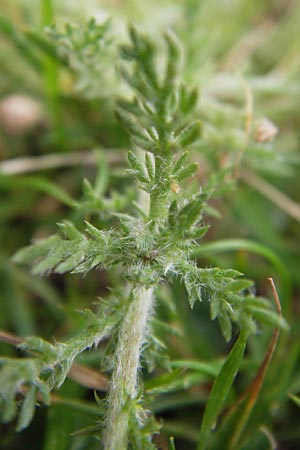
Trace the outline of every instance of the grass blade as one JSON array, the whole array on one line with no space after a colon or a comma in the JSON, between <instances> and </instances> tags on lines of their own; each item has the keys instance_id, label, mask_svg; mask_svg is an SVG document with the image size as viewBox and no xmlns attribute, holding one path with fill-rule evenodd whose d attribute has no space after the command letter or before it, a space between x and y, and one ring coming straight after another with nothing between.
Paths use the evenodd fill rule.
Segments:
<instances>
[{"instance_id":1,"label":"grass blade","mask_svg":"<svg viewBox=\"0 0 300 450\"><path fill-rule=\"evenodd\" d=\"M265 376L271 362L278 340L280 328L278 326L274 332L271 341L261 365L254 379L248 388L245 393L246 402L240 412L238 421L231 439L229 448L233 450L237 448L246 426L259 396ZM277 309L278 316L281 320L282 315L280 302L275 285L272 278L269 278L269 282L271 286Z\"/></svg>"},{"instance_id":2,"label":"grass blade","mask_svg":"<svg viewBox=\"0 0 300 450\"><path fill-rule=\"evenodd\" d=\"M200 432L197 450L204 450L207 446L209 435L219 414L220 413L226 398L234 381L235 377L243 359L244 353L246 346L248 335L247 333L241 331L238 339L234 345L216 379L212 388L207 405L205 410Z\"/></svg>"},{"instance_id":3,"label":"grass blade","mask_svg":"<svg viewBox=\"0 0 300 450\"><path fill-rule=\"evenodd\" d=\"M0 189L30 188L31 188L49 195L55 198L64 204L70 207L76 207L77 203L67 192L58 185L50 181L46 177L36 176L26 176L16 177L4 175L0 175Z\"/></svg>"},{"instance_id":4,"label":"grass blade","mask_svg":"<svg viewBox=\"0 0 300 450\"><path fill-rule=\"evenodd\" d=\"M32 65L32 66L36 71L40 72L42 65L40 60L37 56L32 50L32 46L25 36L19 32L10 20L2 15L0 15L0 33L5 35L15 47L26 62Z\"/></svg>"}]
</instances>

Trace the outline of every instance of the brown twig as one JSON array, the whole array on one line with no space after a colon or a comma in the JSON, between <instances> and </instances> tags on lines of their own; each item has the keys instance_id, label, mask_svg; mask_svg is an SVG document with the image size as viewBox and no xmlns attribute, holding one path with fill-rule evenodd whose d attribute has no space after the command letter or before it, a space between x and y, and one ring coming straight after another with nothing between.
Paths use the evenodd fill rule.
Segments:
<instances>
[{"instance_id":1,"label":"brown twig","mask_svg":"<svg viewBox=\"0 0 300 450\"><path fill-rule=\"evenodd\" d=\"M17 346L23 342L25 341L21 338L13 335L4 331L0 330L0 341L5 342L12 345Z\"/></svg>"},{"instance_id":2,"label":"brown twig","mask_svg":"<svg viewBox=\"0 0 300 450\"><path fill-rule=\"evenodd\" d=\"M281 304L279 298L273 278L269 277L268 280L269 284L270 284L273 296L273 297L275 301L277 312L281 319L282 315L282 311Z\"/></svg>"},{"instance_id":3,"label":"brown twig","mask_svg":"<svg viewBox=\"0 0 300 450\"><path fill-rule=\"evenodd\" d=\"M28 157L16 158L0 162L0 174L9 175L31 173L43 170L55 169L55 168L75 166L80 165L91 165L93 166L97 164L97 155L95 151L91 150L73 152L69 154L54 154L32 157ZM122 153L127 154L121 150L123 149L109 149L109 152L104 150L108 161L111 165L120 164L124 158L122 158Z\"/></svg>"}]
</instances>

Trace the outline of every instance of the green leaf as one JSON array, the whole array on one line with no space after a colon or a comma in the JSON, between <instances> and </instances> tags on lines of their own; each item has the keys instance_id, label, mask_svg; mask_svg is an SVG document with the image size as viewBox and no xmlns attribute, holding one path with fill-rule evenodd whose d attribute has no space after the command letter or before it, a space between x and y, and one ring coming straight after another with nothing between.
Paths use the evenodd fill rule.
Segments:
<instances>
[{"instance_id":1,"label":"green leaf","mask_svg":"<svg viewBox=\"0 0 300 450\"><path fill-rule=\"evenodd\" d=\"M222 365L221 361L207 362L202 362L195 360L196 361L190 360L174 360L176 361L171 361L171 363L170 364L172 368L184 368L191 369L209 376L216 377L220 370Z\"/></svg>"},{"instance_id":2,"label":"green leaf","mask_svg":"<svg viewBox=\"0 0 300 450\"><path fill-rule=\"evenodd\" d=\"M225 292L240 292L244 290L248 289L254 285L254 283L252 280L244 279L240 279L238 280L234 280L227 284L225 288Z\"/></svg>"},{"instance_id":3,"label":"green leaf","mask_svg":"<svg viewBox=\"0 0 300 450\"><path fill-rule=\"evenodd\" d=\"M177 175L178 171L179 171L184 167L186 163L188 158L189 152L186 151L181 154L175 162L172 168L172 174Z\"/></svg>"},{"instance_id":4,"label":"green leaf","mask_svg":"<svg viewBox=\"0 0 300 450\"><path fill-rule=\"evenodd\" d=\"M55 269L56 266L60 263L64 256L64 252L65 252L63 248L62 248L58 251L57 251L51 255L50 253L46 258L39 262L33 267L32 272L35 275L43 275L48 274Z\"/></svg>"},{"instance_id":5,"label":"green leaf","mask_svg":"<svg viewBox=\"0 0 300 450\"><path fill-rule=\"evenodd\" d=\"M253 306L247 306L246 305L245 310L250 313L258 320L268 325L277 327L283 330L287 331L289 330L289 326L285 320L276 313L272 311L266 309Z\"/></svg>"},{"instance_id":6,"label":"green leaf","mask_svg":"<svg viewBox=\"0 0 300 450\"><path fill-rule=\"evenodd\" d=\"M177 89L173 89L175 90L169 92L168 97L165 103L165 113L170 117L171 117L175 116L178 109L178 107L179 97ZM170 83L170 80L167 82Z\"/></svg>"},{"instance_id":7,"label":"green leaf","mask_svg":"<svg viewBox=\"0 0 300 450\"><path fill-rule=\"evenodd\" d=\"M205 410L201 426L197 450L203 450L207 448L209 436L219 414L222 410L225 401L227 397L236 375L241 365L245 350L248 336L245 332L241 331L239 337L225 361L213 385Z\"/></svg>"},{"instance_id":8,"label":"green leaf","mask_svg":"<svg viewBox=\"0 0 300 450\"><path fill-rule=\"evenodd\" d=\"M180 43L176 35L171 31L173 30L168 30L164 35L165 41L167 46L168 56L168 61L166 69L164 84L164 88L166 92L171 92L173 87L172 84L175 80L180 68L182 57L182 51Z\"/></svg>"},{"instance_id":9,"label":"green leaf","mask_svg":"<svg viewBox=\"0 0 300 450\"><path fill-rule=\"evenodd\" d=\"M55 357L55 349L53 345L41 338L33 336L30 336L26 338L24 342L17 346L21 349L24 351L29 352L39 353L41 354L45 353L50 356Z\"/></svg>"},{"instance_id":10,"label":"green leaf","mask_svg":"<svg viewBox=\"0 0 300 450\"><path fill-rule=\"evenodd\" d=\"M149 180L146 175L144 168L143 168L141 163L136 155L131 151L129 151L128 154L128 159L130 164L133 169L135 174L139 181L147 183L149 182Z\"/></svg>"},{"instance_id":11,"label":"green leaf","mask_svg":"<svg viewBox=\"0 0 300 450\"><path fill-rule=\"evenodd\" d=\"M193 225L201 219L201 214L203 210L204 206L204 201L201 194L188 203L179 211L178 216L178 222L182 230L186 231L190 229Z\"/></svg>"},{"instance_id":12,"label":"green leaf","mask_svg":"<svg viewBox=\"0 0 300 450\"><path fill-rule=\"evenodd\" d=\"M29 425L32 419L34 414L36 398L37 394L37 390L35 386L31 385L26 395L22 405L17 424L16 429L17 432L21 431Z\"/></svg>"},{"instance_id":13,"label":"green leaf","mask_svg":"<svg viewBox=\"0 0 300 450\"><path fill-rule=\"evenodd\" d=\"M156 66L154 63L154 57L156 52L156 48L154 44L150 38L144 33L140 31L135 27L131 26L129 30L130 37L132 41L134 49L136 53L136 59L140 61L139 68L143 74L148 83L154 88L157 89L159 86L156 70Z\"/></svg>"},{"instance_id":14,"label":"green leaf","mask_svg":"<svg viewBox=\"0 0 300 450\"><path fill-rule=\"evenodd\" d=\"M134 47L139 54L140 52L140 57L152 56L155 52L155 47L150 39L146 34L142 32L135 26L131 25L129 28L129 34Z\"/></svg>"},{"instance_id":15,"label":"green leaf","mask_svg":"<svg viewBox=\"0 0 300 450\"><path fill-rule=\"evenodd\" d=\"M35 384L38 390L45 405L49 406L51 402L50 392L50 388L47 383L40 379L36 380L35 379ZM45 370L47 369L46 367Z\"/></svg>"},{"instance_id":16,"label":"green leaf","mask_svg":"<svg viewBox=\"0 0 300 450\"><path fill-rule=\"evenodd\" d=\"M252 306L260 308L270 309L270 302L268 299L261 297L255 297L251 295L245 295L247 296L241 295L236 295L238 296L232 295L228 295L231 304L233 305L238 304L243 304L243 306Z\"/></svg>"},{"instance_id":17,"label":"green leaf","mask_svg":"<svg viewBox=\"0 0 300 450\"><path fill-rule=\"evenodd\" d=\"M200 227L190 232L184 233L184 238L187 239L195 240L200 239L205 235L210 228L209 224L208 226Z\"/></svg>"},{"instance_id":18,"label":"green leaf","mask_svg":"<svg viewBox=\"0 0 300 450\"><path fill-rule=\"evenodd\" d=\"M182 50L180 42L177 37L175 33L170 29L165 32L164 37L167 45L168 51L169 60L177 61L181 59L182 54Z\"/></svg>"},{"instance_id":19,"label":"green leaf","mask_svg":"<svg viewBox=\"0 0 300 450\"><path fill-rule=\"evenodd\" d=\"M186 86L182 85L180 89L179 104L180 110L185 114L191 113L194 108L196 107L198 99L198 90L195 88L191 90L189 90Z\"/></svg>"},{"instance_id":20,"label":"green leaf","mask_svg":"<svg viewBox=\"0 0 300 450\"><path fill-rule=\"evenodd\" d=\"M178 203L176 199L174 199L169 208L169 212L168 219L170 229L174 229L177 225L178 206Z\"/></svg>"},{"instance_id":21,"label":"green leaf","mask_svg":"<svg viewBox=\"0 0 300 450\"><path fill-rule=\"evenodd\" d=\"M66 220L62 223L58 223L57 225L63 232L66 237L70 240L82 240L83 236L82 235L76 228L72 222Z\"/></svg>"},{"instance_id":22,"label":"green leaf","mask_svg":"<svg viewBox=\"0 0 300 450\"><path fill-rule=\"evenodd\" d=\"M134 60L136 57L136 53L135 51L131 46L127 45L121 45L120 48L120 54L121 58L122 58L129 61Z\"/></svg>"},{"instance_id":23,"label":"green leaf","mask_svg":"<svg viewBox=\"0 0 300 450\"><path fill-rule=\"evenodd\" d=\"M129 133L132 137L140 139L147 141L149 140L149 138L142 127L137 121L135 117L131 114L125 111L120 108L116 108L115 113L119 121L122 125Z\"/></svg>"},{"instance_id":24,"label":"green leaf","mask_svg":"<svg viewBox=\"0 0 300 450\"><path fill-rule=\"evenodd\" d=\"M184 167L180 170L177 173L177 177L176 177L178 181L181 181L187 178L194 176L198 169L199 165L197 162L193 162Z\"/></svg>"},{"instance_id":25,"label":"green leaf","mask_svg":"<svg viewBox=\"0 0 300 450\"><path fill-rule=\"evenodd\" d=\"M90 182L85 178L84 177L83 184L83 193L84 197L85 197L90 200L94 200L95 196L95 193L93 188Z\"/></svg>"},{"instance_id":26,"label":"green leaf","mask_svg":"<svg viewBox=\"0 0 300 450\"><path fill-rule=\"evenodd\" d=\"M106 230L101 230L97 228L91 224L87 221L85 221L86 228L85 230L87 234L98 242L103 244L104 243L106 242L110 235L110 232Z\"/></svg>"},{"instance_id":27,"label":"green leaf","mask_svg":"<svg viewBox=\"0 0 300 450\"><path fill-rule=\"evenodd\" d=\"M215 320L219 313L220 309L221 300L219 296L215 296L211 299L210 304L210 312L211 320Z\"/></svg>"},{"instance_id":28,"label":"green leaf","mask_svg":"<svg viewBox=\"0 0 300 450\"><path fill-rule=\"evenodd\" d=\"M140 109L138 105L137 100L135 99L132 101L125 100L121 98L118 98L117 103L118 109L125 111L130 114L134 116L138 116L139 113L140 115Z\"/></svg>"},{"instance_id":29,"label":"green leaf","mask_svg":"<svg viewBox=\"0 0 300 450\"><path fill-rule=\"evenodd\" d=\"M197 284L194 280L190 280L188 276L187 275L184 279L184 283L188 294L188 300L191 307L192 309L196 301L201 301L201 286Z\"/></svg>"},{"instance_id":30,"label":"green leaf","mask_svg":"<svg viewBox=\"0 0 300 450\"><path fill-rule=\"evenodd\" d=\"M80 263L84 260L85 256L85 248L80 248L80 249L76 251L68 257L66 257L64 261L60 262L55 269L55 272L58 273L62 274L67 272L71 272L74 269L79 266Z\"/></svg>"},{"instance_id":31,"label":"green leaf","mask_svg":"<svg viewBox=\"0 0 300 450\"><path fill-rule=\"evenodd\" d=\"M152 181L154 181L155 177L155 167L154 162L150 154L146 152L145 159L145 163L146 165L149 178Z\"/></svg>"},{"instance_id":32,"label":"green leaf","mask_svg":"<svg viewBox=\"0 0 300 450\"><path fill-rule=\"evenodd\" d=\"M141 449L146 450L157 450L157 446L152 442L152 436L159 433L160 426L152 415L146 413L140 405L133 406L129 402L126 406L131 412L129 419L129 440L131 444L132 450L137 450Z\"/></svg>"},{"instance_id":33,"label":"green leaf","mask_svg":"<svg viewBox=\"0 0 300 450\"><path fill-rule=\"evenodd\" d=\"M227 312L222 308L219 310L218 317L218 321L223 335L227 343L228 342L229 342L231 338L232 332L232 325L231 320Z\"/></svg>"},{"instance_id":34,"label":"green leaf","mask_svg":"<svg viewBox=\"0 0 300 450\"><path fill-rule=\"evenodd\" d=\"M145 150L145 151L149 151L153 153L155 152L156 148L156 147L155 143L151 141L146 139L147 138L143 138L136 136L132 136L132 141L136 146L141 148Z\"/></svg>"},{"instance_id":35,"label":"green leaf","mask_svg":"<svg viewBox=\"0 0 300 450\"><path fill-rule=\"evenodd\" d=\"M43 239L39 241L34 245L27 246L15 253L12 258L12 261L19 264L33 263L36 259L44 257L48 254L50 250L57 247L61 243L61 239L58 235L54 235L47 238Z\"/></svg>"},{"instance_id":36,"label":"green leaf","mask_svg":"<svg viewBox=\"0 0 300 450\"><path fill-rule=\"evenodd\" d=\"M180 146L185 147L192 144L193 143L201 137L202 125L201 121L198 120L187 126L182 130L180 130L178 135L176 136L176 140L175 142Z\"/></svg>"}]
</instances>

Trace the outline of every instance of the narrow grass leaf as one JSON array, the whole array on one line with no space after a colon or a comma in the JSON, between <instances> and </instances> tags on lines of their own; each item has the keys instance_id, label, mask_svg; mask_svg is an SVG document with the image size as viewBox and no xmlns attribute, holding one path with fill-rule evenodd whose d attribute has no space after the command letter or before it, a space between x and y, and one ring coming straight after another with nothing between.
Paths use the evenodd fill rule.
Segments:
<instances>
[{"instance_id":1,"label":"narrow grass leaf","mask_svg":"<svg viewBox=\"0 0 300 450\"><path fill-rule=\"evenodd\" d=\"M26 176L20 177L14 176L0 175L0 187L9 188L31 188L36 190L47 194L55 198L64 204L70 207L77 207L78 203L62 188L58 185L50 181L46 178L39 176Z\"/></svg>"},{"instance_id":2,"label":"narrow grass leaf","mask_svg":"<svg viewBox=\"0 0 300 450\"><path fill-rule=\"evenodd\" d=\"M226 399L242 362L246 346L248 335L244 332L241 331L238 339L234 345L216 379L212 388L204 414L200 432L197 450L204 450L207 446L209 436L217 418L222 409L224 402Z\"/></svg>"},{"instance_id":3,"label":"narrow grass leaf","mask_svg":"<svg viewBox=\"0 0 300 450\"><path fill-rule=\"evenodd\" d=\"M289 395L290 399L299 407L300 407L300 398L294 395L290 394Z\"/></svg>"},{"instance_id":4,"label":"narrow grass leaf","mask_svg":"<svg viewBox=\"0 0 300 450\"><path fill-rule=\"evenodd\" d=\"M223 361L204 362L188 360L175 360L170 363L171 367L174 368L185 368L195 370L207 375L214 377L216 377L220 370L223 363Z\"/></svg>"},{"instance_id":5,"label":"narrow grass leaf","mask_svg":"<svg viewBox=\"0 0 300 450\"><path fill-rule=\"evenodd\" d=\"M28 63L29 63L39 72L41 71L42 65L40 60L34 51L32 51L32 47L31 42L28 41L25 36L18 31L15 27L12 22L2 15L0 15L0 32L10 39L11 42L19 52L19 53L24 59Z\"/></svg>"}]
</instances>

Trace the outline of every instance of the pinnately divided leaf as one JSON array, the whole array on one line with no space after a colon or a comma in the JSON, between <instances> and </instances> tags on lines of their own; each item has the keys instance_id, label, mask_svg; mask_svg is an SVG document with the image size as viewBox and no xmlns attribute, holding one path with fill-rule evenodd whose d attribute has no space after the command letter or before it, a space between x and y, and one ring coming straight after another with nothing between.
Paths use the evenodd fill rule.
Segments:
<instances>
[{"instance_id":1,"label":"pinnately divided leaf","mask_svg":"<svg viewBox=\"0 0 300 450\"><path fill-rule=\"evenodd\" d=\"M54 387L58 387L63 384L71 366L77 356L85 350L98 345L100 341L108 337L118 322L119 318L119 312L114 310L109 322L102 317L98 318L92 311L86 310L84 314L86 321L86 327L74 337L64 342L58 342L54 344L49 343L40 338L32 337L25 339L24 343L20 345L20 349L31 356L20 359L6 358L0 358L0 395L1 417L4 422L12 421L17 415L16 397L21 393L26 397L23 402L17 424L17 432L28 426L33 416L35 404L39 393L42 400L46 405L50 404L50 392Z\"/></svg>"},{"instance_id":2,"label":"pinnately divided leaf","mask_svg":"<svg viewBox=\"0 0 300 450\"><path fill-rule=\"evenodd\" d=\"M74 226L67 222L60 224L60 228L66 236L63 238L58 234L39 241L35 244L24 248L19 251L14 255L13 260L18 263L29 263L33 264L33 273L42 275L51 272L64 273L68 271L85 272L95 267L101 266L106 267L115 262L111 256L111 252L113 248L110 231L99 230L90 224L86 222L86 234L79 232Z\"/></svg>"}]
</instances>

